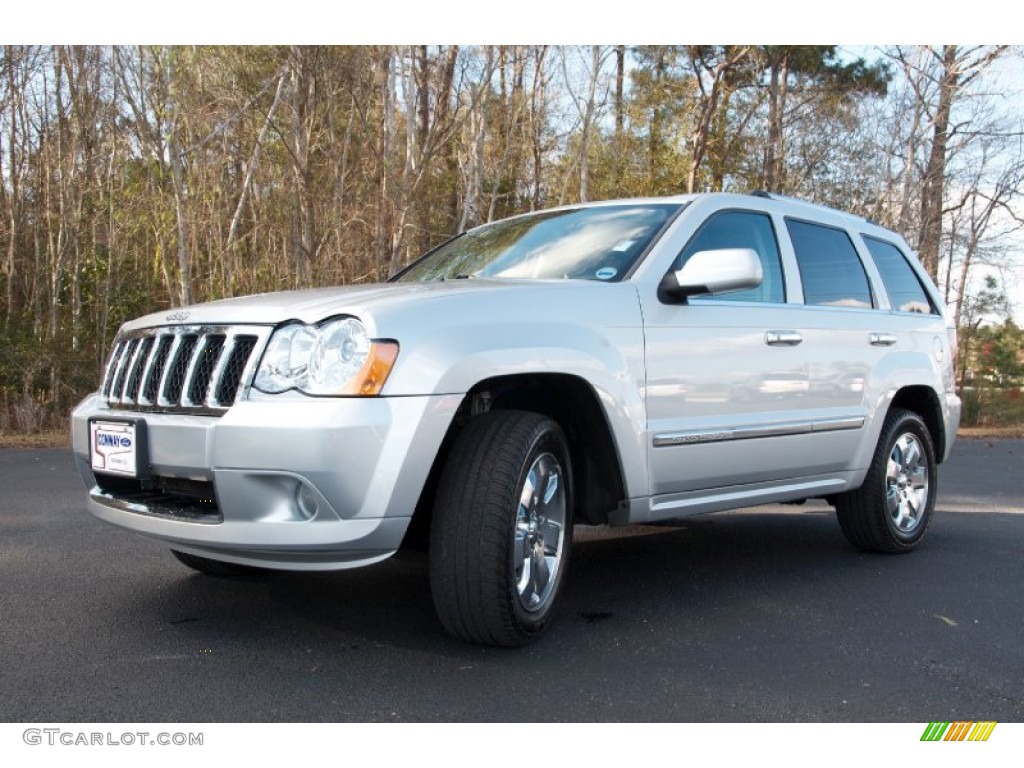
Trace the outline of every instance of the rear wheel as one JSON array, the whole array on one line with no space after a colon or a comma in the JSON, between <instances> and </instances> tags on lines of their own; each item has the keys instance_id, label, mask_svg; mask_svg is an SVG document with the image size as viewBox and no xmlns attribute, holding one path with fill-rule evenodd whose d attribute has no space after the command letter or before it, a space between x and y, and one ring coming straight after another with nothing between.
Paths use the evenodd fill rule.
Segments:
<instances>
[{"instance_id":1,"label":"rear wheel","mask_svg":"<svg viewBox=\"0 0 1024 768\"><path fill-rule=\"evenodd\" d=\"M250 578L262 574L266 569L234 563L215 560L171 549L171 553L178 561L192 569L205 574L221 578Z\"/></svg>"},{"instance_id":2,"label":"rear wheel","mask_svg":"<svg viewBox=\"0 0 1024 768\"><path fill-rule=\"evenodd\" d=\"M549 624L567 570L572 542L572 478L568 447L562 429L550 418L531 412L497 410L473 419L458 437L447 460L438 489L431 528L430 557L431 588L437 613L446 630L468 641L487 645L520 646L537 638Z\"/></svg>"},{"instance_id":3,"label":"rear wheel","mask_svg":"<svg viewBox=\"0 0 1024 768\"><path fill-rule=\"evenodd\" d=\"M908 552L915 548L924 537L931 518L936 492L936 458L930 434L922 419L912 411L896 409L887 416L869 471L861 488L841 495L836 500L837 516L841 527L850 543L861 550L893 553Z\"/></svg>"}]
</instances>

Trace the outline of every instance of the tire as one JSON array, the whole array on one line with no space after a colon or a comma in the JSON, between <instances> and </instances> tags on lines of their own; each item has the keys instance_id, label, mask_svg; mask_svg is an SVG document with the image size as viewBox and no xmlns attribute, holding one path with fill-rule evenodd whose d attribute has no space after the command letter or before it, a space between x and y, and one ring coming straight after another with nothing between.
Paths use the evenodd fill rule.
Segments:
<instances>
[{"instance_id":1,"label":"tire","mask_svg":"<svg viewBox=\"0 0 1024 768\"><path fill-rule=\"evenodd\" d=\"M888 553L904 553L915 549L924 537L931 519L936 493L936 458L931 436L922 419L913 411L894 409L887 416L869 469L862 488L840 495L836 500L837 518L844 534L851 544L861 550Z\"/></svg>"},{"instance_id":2,"label":"tire","mask_svg":"<svg viewBox=\"0 0 1024 768\"><path fill-rule=\"evenodd\" d=\"M204 574L220 578L251 578L261 575L266 569L234 563L215 560L171 549L171 553L178 561L192 569Z\"/></svg>"},{"instance_id":3,"label":"tire","mask_svg":"<svg viewBox=\"0 0 1024 768\"><path fill-rule=\"evenodd\" d=\"M560 426L549 418L532 412L495 410L472 419L456 439L442 471L431 524L429 560L431 590L437 615L447 631L471 643L506 647L520 646L539 638L550 622L568 569L572 543L572 475L568 445Z\"/></svg>"}]
</instances>

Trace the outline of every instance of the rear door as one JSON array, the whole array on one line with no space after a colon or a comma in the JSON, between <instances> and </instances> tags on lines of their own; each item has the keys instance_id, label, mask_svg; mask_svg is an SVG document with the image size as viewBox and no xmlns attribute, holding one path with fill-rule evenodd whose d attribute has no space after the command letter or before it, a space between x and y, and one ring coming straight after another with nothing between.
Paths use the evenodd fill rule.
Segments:
<instances>
[{"instance_id":1,"label":"rear door","mask_svg":"<svg viewBox=\"0 0 1024 768\"><path fill-rule=\"evenodd\" d=\"M785 227L799 272L805 308L799 328L808 364L809 385L805 406L815 437L813 447L819 469L826 472L847 472L860 469L854 465L872 409L884 399L884 392L873 390L881 385L881 379L873 374L895 339L888 331L887 315L879 310L880 297L873 291L866 267L848 230L840 226L786 216Z\"/></svg>"}]
</instances>

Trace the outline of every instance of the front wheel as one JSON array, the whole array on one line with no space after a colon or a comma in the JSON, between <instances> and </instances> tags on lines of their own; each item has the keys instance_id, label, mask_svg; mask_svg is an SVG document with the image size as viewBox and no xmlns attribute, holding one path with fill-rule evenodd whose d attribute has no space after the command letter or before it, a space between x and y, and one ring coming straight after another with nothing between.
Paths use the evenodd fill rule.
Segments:
<instances>
[{"instance_id":1,"label":"front wheel","mask_svg":"<svg viewBox=\"0 0 1024 768\"><path fill-rule=\"evenodd\" d=\"M435 608L447 631L470 642L501 646L520 646L537 638L549 624L568 565L572 540L572 477L568 446L561 428L552 419L532 412L499 410L486 413L469 422L455 441L442 473L432 518L430 546L430 579Z\"/></svg>"},{"instance_id":2,"label":"front wheel","mask_svg":"<svg viewBox=\"0 0 1024 768\"><path fill-rule=\"evenodd\" d=\"M924 537L931 518L936 492L936 458L930 434L922 419L912 411L897 409L887 415L868 473L861 488L841 495L836 500L837 518L849 542L861 550L891 553L908 552L915 548Z\"/></svg>"}]
</instances>

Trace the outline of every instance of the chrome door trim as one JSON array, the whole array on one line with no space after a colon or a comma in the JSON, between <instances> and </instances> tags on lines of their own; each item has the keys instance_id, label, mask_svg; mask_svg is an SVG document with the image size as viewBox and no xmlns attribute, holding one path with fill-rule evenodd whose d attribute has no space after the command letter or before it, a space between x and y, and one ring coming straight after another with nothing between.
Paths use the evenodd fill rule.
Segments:
<instances>
[{"instance_id":1,"label":"chrome door trim","mask_svg":"<svg viewBox=\"0 0 1024 768\"><path fill-rule=\"evenodd\" d=\"M726 429L693 430L689 431L656 434L653 439L653 447L663 447L747 439L795 435L813 433L859 429L865 424L865 416L852 417L785 422L733 427Z\"/></svg>"}]
</instances>

